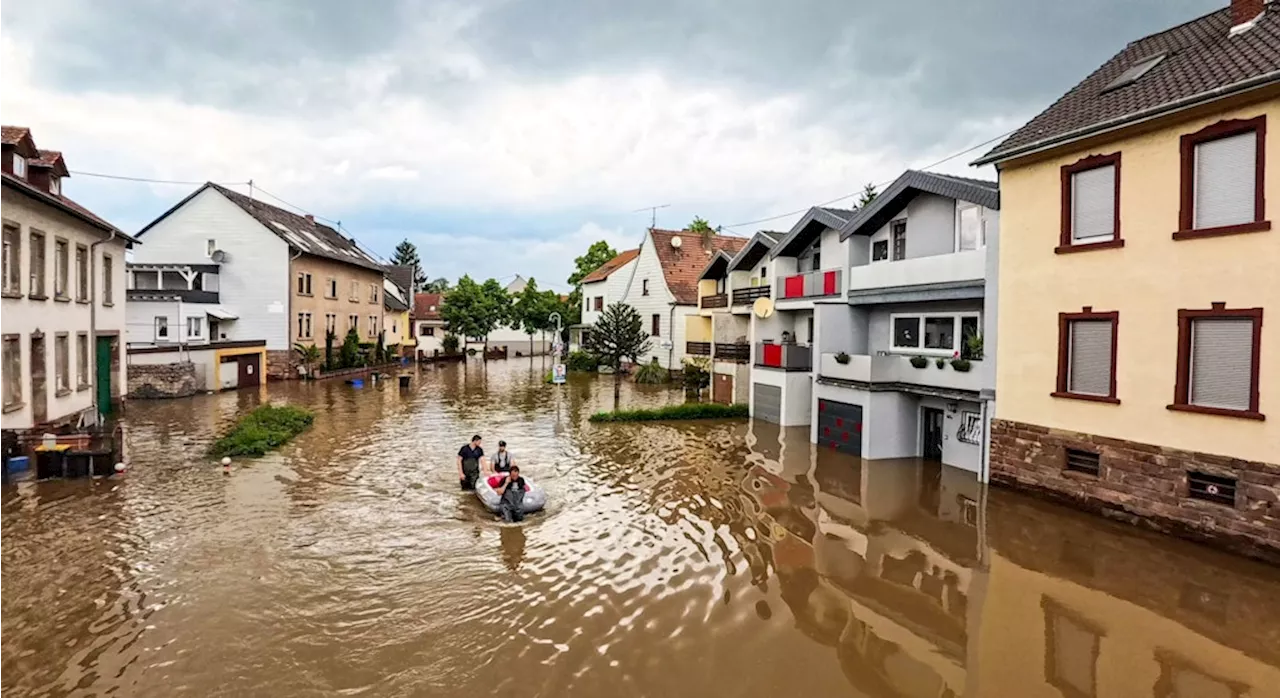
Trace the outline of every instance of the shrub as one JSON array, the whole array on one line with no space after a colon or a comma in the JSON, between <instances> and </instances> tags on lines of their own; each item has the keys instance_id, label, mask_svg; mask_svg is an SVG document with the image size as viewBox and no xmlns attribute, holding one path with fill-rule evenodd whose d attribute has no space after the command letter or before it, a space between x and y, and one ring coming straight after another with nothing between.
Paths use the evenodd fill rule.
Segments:
<instances>
[{"instance_id":1,"label":"shrub","mask_svg":"<svg viewBox=\"0 0 1280 698\"><path fill-rule=\"evenodd\" d=\"M353 327L346 335L342 344L339 355L339 368L351 368L361 365L360 339L358 331Z\"/></svg>"},{"instance_id":2,"label":"shrub","mask_svg":"<svg viewBox=\"0 0 1280 698\"><path fill-rule=\"evenodd\" d=\"M682 383L687 392L698 393L710 386L711 381L710 360L705 358L684 359Z\"/></svg>"},{"instance_id":3,"label":"shrub","mask_svg":"<svg viewBox=\"0 0 1280 698\"><path fill-rule=\"evenodd\" d=\"M971 369L971 362L966 359L956 358L949 361L953 369L958 372L969 372Z\"/></svg>"},{"instance_id":4,"label":"shrub","mask_svg":"<svg viewBox=\"0 0 1280 698\"><path fill-rule=\"evenodd\" d=\"M925 357L921 356L914 356L909 360L912 366L918 369L923 369L928 365L928 361Z\"/></svg>"},{"instance_id":5,"label":"shrub","mask_svg":"<svg viewBox=\"0 0 1280 698\"><path fill-rule=\"evenodd\" d=\"M648 364L643 364L636 373L635 378L635 383L646 384L659 384L667 382L669 376L668 371L660 366L656 357Z\"/></svg>"},{"instance_id":6,"label":"shrub","mask_svg":"<svg viewBox=\"0 0 1280 698\"><path fill-rule=\"evenodd\" d=\"M936 358L934 363L938 369L943 369L946 365L947 359L941 357Z\"/></svg>"},{"instance_id":7,"label":"shrub","mask_svg":"<svg viewBox=\"0 0 1280 698\"><path fill-rule=\"evenodd\" d=\"M447 334L441 341L442 349L446 354L454 354L458 352L459 346L459 340L457 336L452 334Z\"/></svg>"},{"instance_id":8,"label":"shrub","mask_svg":"<svg viewBox=\"0 0 1280 698\"><path fill-rule=\"evenodd\" d=\"M596 413L590 417L590 422L630 422L675 420L744 418L749 416L749 407L745 404L726 405L717 403L686 403L660 408Z\"/></svg>"},{"instance_id":9,"label":"shrub","mask_svg":"<svg viewBox=\"0 0 1280 698\"><path fill-rule=\"evenodd\" d=\"M569 353L566 360L566 367L568 371L581 372L597 372L599 365L599 359L590 353L583 351L575 351Z\"/></svg>"},{"instance_id":10,"label":"shrub","mask_svg":"<svg viewBox=\"0 0 1280 698\"><path fill-rule=\"evenodd\" d=\"M209 454L215 457L228 456L260 456L278 447L311 426L314 416L309 410L290 405L274 406L269 404L260 406L242 417L229 432L211 446Z\"/></svg>"},{"instance_id":11,"label":"shrub","mask_svg":"<svg viewBox=\"0 0 1280 698\"><path fill-rule=\"evenodd\" d=\"M837 363L843 365L847 365L850 361L850 355L842 351L837 353L834 358Z\"/></svg>"},{"instance_id":12,"label":"shrub","mask_svg":"<svg viewBox=\"0 0 1280 698\"><path fill-rule=\"evenodd\" d=\"M982 360L984 353L984 341L982 333L969 333L965 339L965 349L967 350L968 358L972 360Z\"/></svg>"}]
</instances>

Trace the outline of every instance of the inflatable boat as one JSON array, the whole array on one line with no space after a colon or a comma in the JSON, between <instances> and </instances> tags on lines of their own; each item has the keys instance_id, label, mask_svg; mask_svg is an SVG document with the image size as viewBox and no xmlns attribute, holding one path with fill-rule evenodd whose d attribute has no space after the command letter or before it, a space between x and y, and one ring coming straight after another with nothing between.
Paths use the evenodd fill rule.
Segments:
<instances>
[{"instance_id":1,"label":"inflatable boat","mask_svg":"<svg viewBox=\"0 0 1280 698\"><path fill-rule=\"evenodd\" d=\"M495 514L500 512L500 496L490 484L490 479L498 476L491 474L482 474L475 484L475 493L483 505ZM546 500L545 491L530 478L522 475L527 487L522 506L523 512L527 514L539 511L544 508ZM505 480L506 476L503 472L500 476Z\"/></svg>"}]
</instances>

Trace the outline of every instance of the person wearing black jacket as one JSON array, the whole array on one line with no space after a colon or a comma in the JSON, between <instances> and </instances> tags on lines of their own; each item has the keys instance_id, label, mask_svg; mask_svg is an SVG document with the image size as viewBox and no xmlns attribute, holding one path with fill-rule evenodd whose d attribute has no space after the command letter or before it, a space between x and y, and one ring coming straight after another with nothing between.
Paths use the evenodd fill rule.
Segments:
<instances>
[{"instance_id":1,"label":"person wearing black jacket","mask_svg":"<svg viewBox=\"0 0 1280 698\"><path fill-rule=\"evenodd\" d=\"M462 446L457 456L457 464L461 490L474 490L476 480L479 476L484 453L481 443L481 435L472 436L470 443Z\"/></svg>"},{"instance_id":2,"label":"person wearing black jacket","mask_svg":"<svg viewBox=\"0 0 1280 698\"><path fill-rule=\"evenodd\" d=\"M513 523L522 521L524 517L523 506L524 497L527 487L525 480L521 477L519 467L513 465L507 473L507 479L494 488L500 497L500 510L503 520L508 523Z\"/></svg>"}]
</instances>

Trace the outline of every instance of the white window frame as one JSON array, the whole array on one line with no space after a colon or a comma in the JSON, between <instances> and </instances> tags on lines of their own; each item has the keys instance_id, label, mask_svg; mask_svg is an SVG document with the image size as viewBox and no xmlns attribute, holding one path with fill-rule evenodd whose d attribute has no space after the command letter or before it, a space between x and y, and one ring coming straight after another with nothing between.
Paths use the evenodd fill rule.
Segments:
<instances>
[{"instance_id":1,"label":"white window frame","mask_svg":"<svg viewBox=\"0 0 1280 698\"><path fill-rule=\"evenodd\" d=\"M889 353L896 354L950 357L961 350L963 339L960 335L962 319L971 317L977 319L980 329L982 325L981 311L898 313L891 313L889 317ZM923 321L927 318L939 318L950 316L953 320L953 345L951 349L931 349L923 347L924 335ZM904 347L895 345L895 328L898 319L918 319L917 347Z\"/></svg>"},{"instance_id":2,"label":"white window frame","mask_svg":"<svg viewBox=\"0 0 1280 698\"><path fill-rule=\"evenodd\" d=\"M153 319L153 335L156 342L169 342L168 316L155 316Z\"/></svg>"},{"instance_id":3,"label":"white window frame","mask_svg":"<svg viewBox=\"0 0 1280 698\"><path fill-rule=\"evenodd\" d=\"M52 195L56 196L60 196L60 177L55 176L51 176L49 182L49 190Z\"/></svg>"},{"instance_id":4,"label":"white window frame","mask_svg":"<svg viewBox=\"0 0 1280 698\"><path fill-rule=\"evenodd\" d=\"M206 256L211 258L216 249L216 239L211 239L206 240Z\"/></svg>"},{"instance_id":5,"label":"white window frame","mask_svg":"<svg viewBox=\"0 0 1280 698\"><path fill-rule=\"evenodd\" d=\"M185 318L184 327L184 331L187 339L203 339L204 333L204 317L200 316L189 316ZM191 332L194 326L195 332ZM195 321L194 325L192 321Z\"/></svg>"},{"instance_id":6,"label":"white window frame","mask_svg":"<svg viewBox=\"0 0 1280 698\"><path fill-rule=\"evenodd\" d=\"M24 384L27 380L23 370L22 349L22 338L20 334L4 334L3 341L3 359L4 407L11 408L23 405L23 396Z\"/></svg>"},{"instance_id":7,"label":"white window frame","mask_svg":"<svg viewBox=\"0 0 1280 698\"><path fill-rule=\"evenodd\" d=\"M953 250L957 253L961 252L983 250L986 246L986 212L983 206L964 201L957 200L955 210L955 222ZM965 250L961 248L962 233L962 218L963 212L972 209L978 212L978 231L977 245L971 250Z\"/></svg>"},{"instance_id":8,"label":"white window frame","mask_svg":"<svg viewBox=\"0 0 1280 698\"><path fill-rule=\"evenodd\" d=\"M27 163L26 158L15 152L12 156L12 170L14 175L20 178L25 179L27 175Z\"/></svg>"}]
</instances>

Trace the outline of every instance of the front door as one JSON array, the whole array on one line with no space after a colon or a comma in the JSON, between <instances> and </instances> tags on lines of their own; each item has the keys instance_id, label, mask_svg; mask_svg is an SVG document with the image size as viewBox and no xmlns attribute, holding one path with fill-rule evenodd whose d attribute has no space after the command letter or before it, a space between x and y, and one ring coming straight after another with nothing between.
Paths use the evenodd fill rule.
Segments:
<instances>
[{"instance_id":1,"label":"front door","mask_svg":"<svg viewBox=\"0 0 1280 698\"><path fill-rule=\"evenodd\" d=\"M112 349L113 342L111 337L96 337L95 363L96 389L98 410L102 415L110 414L112 410L112 387L111 383Z\"/></svg>"},{"instance_id":2,"label":"front door","mask_svg":"<svg viewBox=\"0 0 1280 698\"><path fill-rule=\"evenodd\" d=\"M238 357L238 385L240 388L258 386L260 381L259 377L260 371L260 354L251 354Z\"/></svg>"},{"instance_id":3,"label":"front door","mask_svg":"<svg viewBox=\"0 0 1280 698\"><path fill-rule=\"evenodd\" d=\"M941 461L943 453L944 412L940 409L926 407L921 409L922 437L922 457L927 460Z\"/></svg>"},{"instance_id":4,"label":"front door","mask_svg":"<svg viewBox=\"0 0 1280 698\"><path fill-rule=\"evenodd\" d=\"M732 376L721 374L714 374L712 389L712 397L714 402L724 404L732 404L734 391L734 380Z\"/></svg>"},{"instance_id":5,"label":"front door","mask_svg":"<svg viewBox=\"0 0 1280 698\"><path fill-rule=\"evenodd\" d=\"M30 347L31 351L30 365L33 425L39 425L47 420L46 362L44 336L32 334Z\"/></svg>"}]
</instances>

